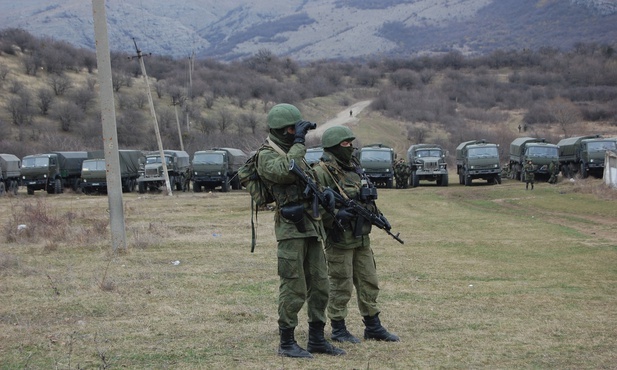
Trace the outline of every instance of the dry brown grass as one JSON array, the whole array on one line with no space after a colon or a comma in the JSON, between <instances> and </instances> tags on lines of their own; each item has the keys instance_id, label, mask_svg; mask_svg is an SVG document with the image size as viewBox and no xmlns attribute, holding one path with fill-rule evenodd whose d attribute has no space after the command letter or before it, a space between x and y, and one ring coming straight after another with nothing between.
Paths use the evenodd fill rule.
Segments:
<instances>
[{"instance_id":1,"label":"dry brown grass","mask_svg":"<svg viewBox=\"0 0 617 370\"><path fill-rule=\"evenodd\" d=\"M380 297L383 324L403 339L400 343L363 342L358 345L341 345L349 354L338 358L320 355L309 361L276 357L278 339L276 304L278 283L271 211L258 213L258 247L250 254L250 219L248 197L244 192L218 193L176 193L172 196L124 194L128 252L112 255L106 221L107 198L71 194L23 196L0 199L0 224L5 225L0 252L0 357L3 368L85 368L290 369L535 368L592 369L613 367L617 360L617 319L614 314L617 292L617 235L608 233L617 223L616 200L597 197L599 179L575 185L563 182L556 186L538 184L532 193L519 182L507 181L499 186L426 186L404 190L381 190L378 202L406 244L400 245L378 229L372 236L382 291ZM36 231L54 225L63 231L64 239L51 229L54 249L44 234L5 240L17 222L28 222L27 211L43 221ZM347 324L353 333L362 336L362 321L352 300ZM297 335L300 344L306 345L306 313L302 310Z\"/></svg>"}]
</instances>

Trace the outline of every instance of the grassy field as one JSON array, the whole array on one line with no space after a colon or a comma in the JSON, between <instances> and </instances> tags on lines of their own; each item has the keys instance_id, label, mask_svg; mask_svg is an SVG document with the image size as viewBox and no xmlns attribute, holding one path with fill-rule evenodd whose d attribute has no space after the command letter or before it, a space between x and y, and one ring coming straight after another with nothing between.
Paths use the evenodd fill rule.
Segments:
<instances>
[{"instance_id":1,"label":"grassy field","mask_svg":"<svg viewBox=\"0 0 617 370\"><path fill-rule=\"evenodd\" d=\"M524 368L587 369L614 368L617 363L617 211L617 191L605 189L599 180L563 181L559 185L537 184L534 191L525 191L523 183L505 180L502 185L488 186L480 182L468 188L454 183L445 188L428 185L406 190L380 189L378 203L405 243L399 244L377 228L371 233L381 284L382 321L387 328L401 337L401 343L366 342L341 345L349 354L336 358L319 354L312 361L278 357L276 249L270 211L258 213L258 247L250 254L250 200L245 192L218 193L135 194L124 194L128 250L113 256L108 234L106 197L65 194L52 196L42 193L0 198L0 369L150 368L155 369L334 369ZM352 300L348 328L361 337L363 325ZM308 328L304 309L296 337L304 347Z\"/></svg>"}]
</instances>

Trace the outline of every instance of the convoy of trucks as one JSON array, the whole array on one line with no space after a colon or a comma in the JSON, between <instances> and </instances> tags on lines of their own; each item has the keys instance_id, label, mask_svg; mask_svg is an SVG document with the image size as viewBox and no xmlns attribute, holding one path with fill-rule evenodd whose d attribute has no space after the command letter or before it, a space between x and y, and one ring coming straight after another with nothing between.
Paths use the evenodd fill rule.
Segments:
<instances>
[{"instance_id":1,"label":"convoy of trucks","mask_svg":"<svg viewBox=\"0 0 617 370\"><path fill-rule=\"evenodd\" d=\"M231 189L237 190L241 188L240 182L237 176L238 169L247 161L248 157L244 151L234 148L215 148L208 150L198 151L194 153L191 163L192 167L193 192L201 192L203 188L210 190L220 187L222 192L227 192Z\"/></svg>"},{"instance_id":2,"label":"convoy of trucks","mask_svg":"<svg viewBox=\"0 0 617 370\"><path fill-rule=\"evenodd\" d=\"M102 151L55 151L47 153L26 156L21 159L11 154L0 154L0 196L7 193L17 195L19 186L25 186L30 196L37 190L44 190L51 194L58 194L70 187L74 192L95 193L107 193L107 168ZM568 137L554 145L542 138L526 137L515 138L510 144L509 159L503 170L511 179L522 180L523 165L530 160L534 163L536 178L550 178L549 167L551 163L558 164L563 177L574 177L603 176L605 151L617 151L617 138L606 138L599 135ZM164 156L172 189L188 191L192 180L194 193L219 188L224 192L243 188L237 177L237 171L249 157L244 151L234 148L214 148L195 152L191 159L186 151L164 150ZM456 172L459 177L459 184L467 186L475 179L483 179L492 184L501 184L501 170L498 145L484 140L471 140L460 143L456 149ZM119 150L122 192L133 192L137 186L140 193L159 190L166 182L159 150L145 153L139 150ZM416 188L421 180L435 181L438 186L448 186L447 153L441 146L434 144L413 144L407 151L407 163L411 170L410 185ZM376 185L392 188L396 155L392 147L382 144L370 144L362 147L356 154L367 177ZM310 163L317 163L323 152L323 147L307 148L306 160Z\"/></svg>"},{"instance_id":3,"label":"convoy of trucks","mask_svg":"<svg viewBox=\"0 0 617 370\"><path fill-rule=\"evenodd\" d=\"M487 140L471 140L459 144L456 150L456 159L457 173L459 176L459 184L471 185L473 179L483 179L492 184L501 184L501 171L499 153L497 144L485 142Z\"/></svg>"},{"instance_id":4,"label":"convoy of trucks","mask_svg":"<svg viewBox=\"0 0 617 370\"><path fill-rule=\"evenodd\" d=\"M512 141L510 145L509 160L508 165L510 173L510 178L518 180L524 181L523 171L523 167L526 162L531 160L535 168L535 176L536 180L540 179L547 181L550 177L549 166L552 161L559 162L559 146L554 144L549 143L543 138L521 137Z\"/></svg>"}]
</instances>

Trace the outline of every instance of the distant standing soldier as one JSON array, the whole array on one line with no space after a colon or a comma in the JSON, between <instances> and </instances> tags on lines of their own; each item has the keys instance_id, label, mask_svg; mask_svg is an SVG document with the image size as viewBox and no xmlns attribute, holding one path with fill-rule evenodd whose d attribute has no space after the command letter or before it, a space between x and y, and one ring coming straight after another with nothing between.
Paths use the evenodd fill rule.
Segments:
<instances>
[{"instance_id":1,"label":"distant standing soldier","mask_svg":"<svg viewBox=\"0 0 617 370\"><path fill-rule=\"evenodd\" d=\"M354 116L353 115L353 111L351 109L350 111L349 114L350 112L350 117Z\"/></svg>"},{"instance_id":2,"label":"distant standing soldier","mask_svg":"<svg viewBox=\"0 0 617 370\"><path fill-rule=\"evenodd\" d=\"M531 185L531 190L535 189L534 188L535 172L535 166L534 166L532 161L528 160L526 164L525 164L523 168L524 174L524 178L526 185L526 190L528 190L530 183Z\"/></svg>"},{"instance_id":3,"label":"distant standing soldier","mask_svg":"<svg viewBox=\"0 0 617 370\"><path fill-rule=\"evenodd\" d=\"M403 159L399 159L395 165L394 171L396 183L396 188L403 189L407 189L409 182L409 177L411 174L411 170L409 166L405 162Z\"/></svg>"},{"instance_id":4,"label":"distant standing soldier","mask_svg":"<svg viewBox=\"0 0 617 370\"><path fill-rule=\"evenodd\" d=\"M549 168L550 177L548 181L551 185L557 183L558 176L559 172L559 166L556 160L554 160L549 164Z\"/></svg>"}]
</instances>

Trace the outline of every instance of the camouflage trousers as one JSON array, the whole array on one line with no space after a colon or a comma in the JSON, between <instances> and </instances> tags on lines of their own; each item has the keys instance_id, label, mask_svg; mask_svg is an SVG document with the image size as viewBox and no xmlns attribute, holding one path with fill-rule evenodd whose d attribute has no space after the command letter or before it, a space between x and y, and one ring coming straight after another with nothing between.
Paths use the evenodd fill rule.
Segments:
<instances>
[{"instance_id":1,"label":"camouflage trousers","mask_svg":"<svg viewBox=\"0 0 617 370\"><path fill-rule=\"evenodd\" d=\"M327 246L326 251L330 281L330 297L328 305L328 317L332 320L342 320L346 318L348 313L347 305L351 298L355 286L359 311L361 316L372 316L380 312L376 302L379 291L375 262L373 252L368 242L368 245L351 249L343 249Z\"/></svg>"},{"instance_id":2,"label":"camouflage trousers","mask_svg":"<svg viewBox=\"0 0 617 370\"><path fill-rule=\"evenodd\" d=\"M306 301L307 305L308 322L326 322L325 310L327 305L329 288L328 284L327 267L322 243L314 237L308 238L292 239L279 241L277 253L278 259L278 273L280 280L278 306L279 317L278 322L279 328L295 328L298 324L298 313Z\"/></svg>"}]
</instances>

